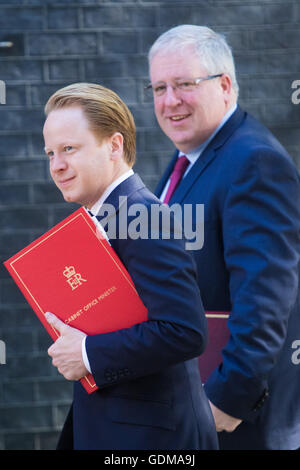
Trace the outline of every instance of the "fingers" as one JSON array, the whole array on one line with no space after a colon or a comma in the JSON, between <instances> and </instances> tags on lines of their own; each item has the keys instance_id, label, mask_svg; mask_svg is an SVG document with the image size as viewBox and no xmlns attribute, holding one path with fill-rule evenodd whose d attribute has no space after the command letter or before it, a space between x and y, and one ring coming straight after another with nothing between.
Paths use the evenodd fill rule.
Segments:
<instances>
[{"instance_id":1,"label":"fingers","mask_svg":"<svg viewBox=\"0 0 300 470\"><path fill-rule=\"evenodd\" d=\"M61 337L57 339L55 343L54 343L49 347L47 351L49 356L50 356L54 359L56 357L57 353L57 348L58 344L57 343L61 338ZM56 366L56 363L53 362L53 365Z\"/></svg>"},{"instance_id":2,"label":"fingers","mask_svg":"<svg viewBox=\"0 0 300 470\"><path fill-rule=\"evenodd\" d=\"M52 363L67 380L77 380L82 377L88 372L82 360L82 341L86 334L66 324L53 314L49 312L46 312L45 317L49 324L59 332L60 336L56 339L55 343L50 346L48 350L48 354L52 359Z\"/></svg>"},{"instance_id":3,"label":"fingers","mask_svg":"<svg viewBox=\"0 0 300 470\"><path fill-rule=\"evenodd\" d=\"M46 312L45 317L49 324L57 330L61 335L68 327L68 326L53 314L49 312Z\"/></svg>"}]
</instances>

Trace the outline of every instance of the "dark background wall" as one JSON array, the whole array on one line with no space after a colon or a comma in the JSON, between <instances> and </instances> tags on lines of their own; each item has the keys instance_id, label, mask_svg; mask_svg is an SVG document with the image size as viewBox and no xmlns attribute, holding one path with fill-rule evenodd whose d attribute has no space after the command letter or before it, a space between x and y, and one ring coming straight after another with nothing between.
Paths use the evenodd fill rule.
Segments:
<instances>
[{"instance_id":1,"label":"dark background wall","mask_svg":"<svg viewBox=\"0 0 300 470\"><path fill-rule=\"evenodd\" d=\"M0 365L0 449L53 449L71 400L72 385L56 373L46 353L50 340L4 268L2 262L70 213L76 207L66 205L50 180L42 141L43 106L50 95L58 88L77 81L97 82L116 90L129 105L135 117L138 131L138 162L135 168L149 186L153 189L172 151L172 146L157 127L152 108L152 104L144 95L143 89L148 77L146 54L150 45L159 34L175 25L186 23L207 25L225 34L234 50L240 86L240 104L264 122L287 148L300 168L300 106L292 103L292 82L300 79L300 1L278 0L169 1L157 0L64 0L60 1L24 0L0 0L0 41L9 40L15 44L9 49L0 49L0 79L6 82L6 104L0 104L0 337L5 342L7 350L6 364Z\"/></svg>"}]
</instances>

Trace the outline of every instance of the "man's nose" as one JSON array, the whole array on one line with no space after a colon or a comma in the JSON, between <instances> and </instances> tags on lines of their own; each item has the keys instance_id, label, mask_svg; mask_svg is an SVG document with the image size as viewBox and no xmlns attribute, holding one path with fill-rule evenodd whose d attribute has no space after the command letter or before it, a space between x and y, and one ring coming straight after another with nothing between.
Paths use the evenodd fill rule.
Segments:
<instances>
[{"instance_id":1,"label":"man's nose","mask_svg":"<svg viewBox=\"0 0 300 470\"><path fill-rule=\"evenodd\" d=\"M175 87L171 85L168 85L165 92L164 99L165 105L170 106L175 106L181 103L182 100L178 89Z\"/></svg>"},{"instance_id":2,"label":"man's nose","mask_svg":"<svg viewBox=\"0 0 300 470\"><path fill-rule=\"evenodd\" d=\"M65 159L62 155L58 154L55 154L52 158L50 163L51 171L56 172L58 172L66 169L67 167L67 163Z\"/></svg>"}]
</instances>

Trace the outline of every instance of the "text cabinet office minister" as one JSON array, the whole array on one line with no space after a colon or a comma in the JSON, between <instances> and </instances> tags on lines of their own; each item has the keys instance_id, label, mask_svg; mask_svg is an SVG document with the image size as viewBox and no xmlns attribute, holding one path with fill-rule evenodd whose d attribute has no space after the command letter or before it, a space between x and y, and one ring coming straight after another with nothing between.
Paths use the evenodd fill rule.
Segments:
<instances>
[{"instance_id":1,"label":"text cabinet office minister","mask_svg":"<svg viewBox=\"0 0 300 470\"><path fill-rule=\"evenodd\" d=\"M54 365L68 380L77 380L91 371L99 390L89 395L78 381L74 385L74 400L59 440L58 449L218 449L217 436L209 403L202 387L196 358L205 348L207 333L207 326L196 278L196 270L192 256L186 252L183 239L143 238L134 239L129 237L110 239L110 243L131 275L137 291L148 311L148 321L115 332L85 337L83 333L62 323L56 316L47 314L49 321L62 335L48 350ZM51 176L67 201L84 205L96 216L104 203L113 205L118 219L119 203L126 196L128 208L133 204L142 204L149 212L152 204L163 205L144 185L139 177L131 169L135 160L135 125L130 111L115 93L99 85L81 83L71 85L56 92L48 101L45 108L47 117L44 127L45 151L49 158Z\"/></svg>"},{"instance_id":2,"label":"text cabinet office minister","mask_svg":"<svg viewBox=\"0 0 300 470\"><path fill-rule=\"evenodd\" d=\"M193 252L198 268L198 281L205 311L230 311L228 323L230 338L223 352L221 365L208 377L205 388L214 416L221 449L295 449L300 447L300 362L293 360L294 348L300 340L300 310L298 293L300 237L300 192L299 175L291 158L277 140L266 128L237 105L238 89L231 50L224 38L207 27L182 25L165 32L155 42L149 52L150 79L156 117L161 128L177 149L156 190L156 195L169 204L204 204L204 244L202 249ZM172 197L167 194L175 163L186 160L184 174Z\"/></svg>"}]
</instances>

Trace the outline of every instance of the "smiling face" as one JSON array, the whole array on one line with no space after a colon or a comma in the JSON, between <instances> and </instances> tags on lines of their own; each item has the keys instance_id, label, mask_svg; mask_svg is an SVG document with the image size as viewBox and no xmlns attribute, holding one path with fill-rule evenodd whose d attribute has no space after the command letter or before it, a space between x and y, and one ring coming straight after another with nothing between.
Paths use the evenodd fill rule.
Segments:
<instances>
[{"instance_id":1,"label":"smiling face","mask_svg":"<svg viewBox=\"0 0 300 470\"><path fill-rule=\"evenodd\" d=\"M122 157L123 147L122 134L116 133L110 138L100 141L89 128L89 123L80 107L72 106L51 111L45 122L44 129L45 151L49 158L50 172L53 180L62 193L65 200L69 202L74 202L91 208L97 201L106 189L120 174L125 169L126 165Z\"/></svg>"},{"instance_id":2,"label":"smiling face","mask_svg":"<svg viewBox=\"0 0 300 470\"><path fill-rule=\"evenodd\" d=\"M153 97L156 117L161 128L179 150L187 152L197 147L205 141L213 132L217 128L230 106L231 81L227 74L217 78L202 82L191 92L183 92L168 85L165 95ZM184 78L188 79L193 78L206 77L210 74L202 67L199 59L190 47L181 52L158 52L154 57L150 65L150 75L152 85L163 82L171 86L177 80Z\"/></svg>"}]
</instances>

